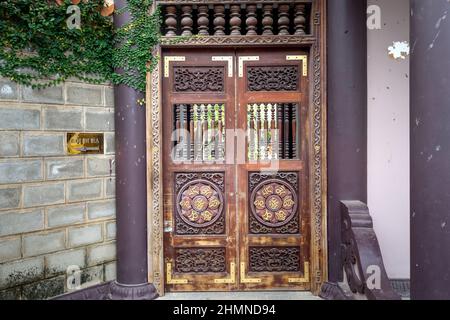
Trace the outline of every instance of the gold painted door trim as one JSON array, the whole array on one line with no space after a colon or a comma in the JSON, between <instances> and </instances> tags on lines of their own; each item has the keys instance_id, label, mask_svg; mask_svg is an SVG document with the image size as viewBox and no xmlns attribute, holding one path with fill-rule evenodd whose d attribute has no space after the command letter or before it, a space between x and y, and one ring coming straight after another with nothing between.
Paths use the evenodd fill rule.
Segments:
<instances>
[{"instance_id":1,"label":"gold painted door trim","mask_svg":"<svg viewBox=\"0 0 450 320\"><path fill-rule=\"evenodd\" d=\"M287 55L286 58L287 61L302 61L302 74L303 76L307 76L308 74L308 56L306 55Z\"/></svg>"},{"instance_id":2,"label":"gold painted door trim","mask_svg":"<svg viewBox=\"0 0 450 320\"><path fill-rule=\"evenodd\" d=\"M185 56L166 56L164 59L164 77L168 78L170 74L170 63L172 62L183 61L187 60Z\"/></svg>"},{"instance_id":3,"label":"gold painted door trim","mask_svg":"<svg viewBox=\"0 0 450 320\"><path fill-rule=\"evenodd\" d=\"M253 278L247 277L246 272L246 262L241 262L240 267L240 282L244 284L255 283L260 283L262 282L261 278Z\"/></svg>"},{"instance_id":4,"label":"gold painted door trim","mask_svg":"<svg viewBox=\"0 0 450 320\"><path fill-rule=\"evenodd\" d=\"M310 281L309 266L309 262L304 262L304 276L301 278L288 278L288 282L291 283L309 283Z\"/></svg>"},{"instance_id":5,"label":"gold painted door trim","mask_svg":"<svg viewBox=\"0 0 450 320\"><path fill-rule=\"evenodd\" d=\"M230 276L229 278L215 279L214 278L214 283L217 284L235 284L236 282L236 264L235 262L231 262L230 265Z\"/></svg>"},{"instance_id":6,"label":"gold painted door trim","mask_svg":"<svg viewBox=\"0 0 450 320\"><path fill-rule=\"evenodd\" d=\"M244 63L250 61L259 61L260 57L258 56L240 56L239 59L239 76L241 79L244 75Z\"/></svg>"},{"instance_id":7,"label":"gold painted door trim","mask_svg":"<svg viewBox=\"0 0 450 320\"><path fill-rule=\"evenodd\" d=\"M182 284L183 285L188 284L188 280L186 279L178 278L180 279L174 279L172 273L172 263L168 262L166 265L166 282L167 284L178 285Z\"/></svg>"}]
</instances>

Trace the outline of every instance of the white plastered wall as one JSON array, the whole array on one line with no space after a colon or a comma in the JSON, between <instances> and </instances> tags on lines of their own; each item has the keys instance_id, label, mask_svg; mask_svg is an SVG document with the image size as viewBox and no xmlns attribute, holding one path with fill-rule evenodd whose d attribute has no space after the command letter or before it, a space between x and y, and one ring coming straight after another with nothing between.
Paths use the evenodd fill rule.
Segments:
<instances>
[{"instance_id":1,"label":"white plastered wall","mask_svg":"<svg viewBox=\"0 0 450 320\"><path fill-rule=\"evenodd\" d=\"M389 277L395 279L408 279L410 275L410 226L409 222L410 206L410 174L409 105L409 56L405 59L394 59L388 55L388 47L398 41L409 41L409 25L410 11L409 0L369 0L367 5L378 5L381 9L381 30L368 30L368 204L374 220L374 225L380 244L385 264Z\"/></svg>"}]
</instances>

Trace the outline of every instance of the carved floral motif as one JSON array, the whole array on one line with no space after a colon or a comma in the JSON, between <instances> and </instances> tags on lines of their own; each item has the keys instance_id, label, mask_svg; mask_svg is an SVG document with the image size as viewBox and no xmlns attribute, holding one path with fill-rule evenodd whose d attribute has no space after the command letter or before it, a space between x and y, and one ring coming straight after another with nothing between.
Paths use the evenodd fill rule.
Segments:
<instances>
[{"instance_id":1,"label":"carved floral motif","mask_svg":"<svg viewBox=\"0 0 450 320\"><path fill-rule=\"evenodd\" d=\"M223 191L224 189L224 173L177 173L175 178L176 188L176 198L175 227L176 233L180 235L186 234L223 234L225 230L224 203Z\"/></svg>"},{"instance_id":2,"label":"carved floral motif","mask_svg":"<svg viewBox=\"0 0 450 320\"><path fill-rule=\"evenodd\" d=\"M269 67L253 66L247 68L248 76L248 91L296 91L298 88L299 77L298 66L273 66Z\"/></svg>"},{"instance_id":3,"label":"carved floral motif","mask_svg":"<svg viewBox=\"0 0 450 320\"><path fill-rule=\"evenodd\" d=\"M174 92L222 92L224 89L224 67L174 67Z\"/></svg>"},{"instance_id":4,"label":"carved floral motif","mask_svg":"<svg viewBox=\"0 0 450 320\"><path fill-rule=\"evenodd\" d=\"M178 212L183 220L188 224L195 227L205 227L210 225L218 219L223 208L223 201L219 191L215 186L208 182L204 181L194 181L184 187L182 192L178 195Z\"/></svg>"},{"instance_id":5,"label":"carved floral motif","mask_svg":"<svg viewBox=\"0 0 450 320\"><path fill-rule=\"evenodd\" d=\"M254 234L276 233L285 234L293 234L299 232L298 215L298 197L297 193L298 187L298 174L294 172L283 172L273 175L258 173L250 173L249 181L250 203L250 211L249 218L250 232Z\"/></svg>"},{"instance_id":6,"label":"carved floral motif","mask_svg":"<svg viewBox=\"0 0 450 320\"><path fill-rule=\"evenodd\" d=\"M182 273L215 273L226 272L226 252L225 248L184 248L175 250L175 272Z\"/></svg>"},{"instance_id":7,"label":"carved floral motif","mask_svg":"<svg viewBox=\"0 0 450 320\"><path fill-rule=\"evenodd\" d=\"M249 247L249 271L254 272L296 272L300 271L300 248L296 247Z\"/></svg>"}]
</instances>

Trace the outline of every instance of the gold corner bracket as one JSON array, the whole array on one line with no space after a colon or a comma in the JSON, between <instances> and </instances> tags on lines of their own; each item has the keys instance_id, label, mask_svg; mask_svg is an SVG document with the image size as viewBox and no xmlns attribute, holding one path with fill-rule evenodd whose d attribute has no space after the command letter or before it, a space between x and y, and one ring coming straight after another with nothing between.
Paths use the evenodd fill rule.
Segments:
<instances>
[{"instance_id":1,"label":"gold corner bracket","mask_svg":"<svg viewBox=\"0 0 450 320\"><path fill-rule=\"evenodd\" d=\"M260 59L260 57L258 56L240 56L239 59L239 76L241 79L244 75L244 62L251 61L259 61Z\"/></svg>"},{"instance_id":2,"label":"gold corner bracket","mask_svg":"<svg viewBox=\"0 0 450 320\"><path fill-rule=\"evenodd\" d=\"M240 267L240 282L245 284L260 283L262 282L261 278L248 278L246 275L246 264L245 262L241 262Z\"/></svg>"},{"instance_id":3,"label":"gold corner bracket","mask_svg":"<svg viewBox=\"0 0 450 320\"><path fill-rule=\"evenodd\" d=\"M236 282L236 264L235 262L231 262L230 265L230 277L228 278L218 279L214 279L214 283L217 284L235 284Z\"/></svg>"},{"instance_id":4,"label":"gold corner bracket","mask_svg":"<svg viewBox=\"0 0 450 320\"><path fill-rule=\"evenodd\" d=\"M168 262L166 265L166 283L170 285L179 285L188 284L188 280L186 279L174 279L172 276L172 263Z\"/></svg>"},{"instance_id":5,"label":"gold corner bracket","mask_svg":"<svg viewBox=\"0 0 450 320\"><path fill-rule=\"evenodd\" d=\"M303 76L308 76L308 56L306 55L287 55L286 58L287 61L302 61L302 72Z\"/></svg>"},{"instance_id":6,"label":"gold corner bracket","mask_svg":"<svg viewBox=\"0 0 450 320\"><path fill-rule=\"evenodd\" d=\"M184 56L165 56L164 59L164 77L168 78L170 74L170 64L171 62L180 61L186 61L186 57Z\"/></svg>"},{"instance_id":7,"label":"gold corner bracket","mask_svg":"<svg viewBox=\"0 0 450 320\"><path fill-rule=\"evenodd\" d=\"M288 281L290 283L309 283L310 281L309 266L309 262L304 262L304 276L301 278L289 278Z\"/></svg>"},{"instance_id":8,"label":"gold corner bracket","mask_svg":"<svg viewBox=\"0 0 450 320\"><path fill-rule=\"evenodd\" d=\"M228 64L228 77L233 77L233 67L234 57L232 56L213 56L211 60L216 62L219 61L226 61Z\"/></svg>"}]
</instances>

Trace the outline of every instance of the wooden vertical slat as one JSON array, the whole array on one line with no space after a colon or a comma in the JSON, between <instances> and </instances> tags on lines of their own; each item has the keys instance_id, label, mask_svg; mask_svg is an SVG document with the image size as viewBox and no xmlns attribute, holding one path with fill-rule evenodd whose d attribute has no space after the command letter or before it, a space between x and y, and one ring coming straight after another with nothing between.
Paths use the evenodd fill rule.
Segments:
<instances>
[{"instance_id":1,"label":"wooden vertical slat","mask_svg":"<svg viewBox=\"0 0 450 320\"><path fill-rule=\"evenodd\" d=\"M221 119L222 135L221 142L222 146L221 151L221 159L225 159L226 149L226 127L225 120L226 122L225 113L225 106L223 103L221 106Z\"/></svg>"},{"instance_id":2,"label":"wooden vertical slat","mask_svg":"<svg viewBox=\"0 0 450 320\"><path fill-rule=\"evenodd\" d=\"M277 129L278 135L278 158L283 160L284 156L284 151L283 153L284 145L284 141L283 136L284 130L283 132L284 127L283 116L283 105L281 104L277 104L277 113L278 131Z\"/></svg>"},{"instance_id":3,"label":"wooden vertical slat","mask_svg":"<svg viewBox=\"0 0 450 320\"><path fill-rule=\"evenodd\" d=\"M258 22L256 10L257 10L257 6L252 4L248 4L250 5L247 5L247 17L246 21L247 29L247 35L257 35L257 26Z\"/></svg>"},{"instance_id":4,"label":"wooden vertical slat","mask_svg":"<svg viewBox=\"0 0 450 320\"><path fill-rule=\"evenodd\" d=\"M177 160L180 158L179 150L180 136L180 127L181 129L180 120L180 104L179 106L178 104L174 106L175 119L175 123L174 125L175 129L174 146L174 159Z\"/></svg>"},{"instance_id":5,"label":"wooden vertical slat","mask_svg":"<svg viewBox=\"0 0 450 320\"><path fill-rule=\"evenodd\" d=\"M207 105L203 104L201 106L201 123L202 131L201 129L202 135L202 156L201 160L203 160L207 159L207 143L208 139L207 130L208 126L207 119L207 113L206 106Z\"/></svg>"},{"instance_id":6,"label":"wooden vertical slat","mask_svg":"<svg viewBox=\"0 0 450 320\"><path fill-rule=\"evenodd\" d=\"M262 21L263 29L263 35L273 35L273 22L274 24L273 15L273 4L268 4L263 6L263 16L264 16Z\"/></svg>"},{"instance_id":7,"label":"wooden vertical slat","mask_svg":"<svg viewBox=\"0 0 450 320\"><path fill-rule=\"evenodd\" d=\"M194 111L194 107L191 103L191 105L189 105L189 132L190 134L189 139L190 137L189 146L189 159L194 161L195 157L194 147L195 143L195 128L194 130L195 124Z\"/></svg>"},{"instance_id":8,"label":"wooden vertical slat","mask_svg":"<svg viewBox=\"0 0 450 320\"><path fill-rule=\"evenodd\" d=\"M170 37L176 36L177 24L178 24L177 19L177 10L176 6L167 6L166 9L165 22L164 20L166 31L166 32L165 36Z\"/></svg>"},{"instance_id":9,"label":"wooden vertical slat","mask_svg":"<svg viewBox=\"0 0 450 320\"><path fill-rule=\"evenodd\" d=\"M194 147L195 160L199 162L202 158L202 127L200 111L200 107L198 104L194 104L194 121L195 125L194 134L195 138Z\"/></svg>"},{"instance_id":10,"label":"wooden vertical slat","mask_svg":"<svg viewBox=\"0 0 450 320\"><path fill-rule=\"evenodd\" d=\"M253 105L253 106L255 114L255 127L256 131L255 132L255 155L254 159L256 160L260 159L260 152L259 148L260 144L260 140L261 122L261 116L259 108L260 107L256 104Z\"/></svg>"},{"instance_id":11,"label":"wooden vertical slat","mask_svg":"<svg viewBox=\"0 0 450 320\"><path fill-rule=\"evenodd\" d=\"M180 134L181 146L181 160L187 160L188 158L188 133L187 135L188 129L187 109L187 105L183 104L181 105L180 106L180 124L181 130Z\"/></svg>"},{"instance_id":12,"label":"wooden vertical slat","mask_svg":"<svg viewBox=\"0 0 450 320\"><path fill-rule=\"evenodd\" d=\"M202 5L198 7L198 17L197 21L198 27L198 34L206 36L209 35L209 9L207 5Z\"/></svg>"},{"instance_id":13,"label":"wooden vertical slat","mask_svg":"<svg viewBox=\"0 0 450 320\"><path fill-rule=\"evenodd\" d=\"M279 6L278 30L278 35L289 35L289 29L290 19L289 15L290 5L288 4L283 4Z\"/></svg>"},{"instance_id":14,"label":"wooden vertical slat","mask_svg":"<svg viewBox=\"0 0 450 320\"><path fill-rule=\"evenodd\" d=\"M295 6L295 17L294 21L295 27L295 35L299 35L301 36L306 34L305 31L306 24L305 11L305 5L303 4L299 4Z\"/></svg>"},{"instance_id":15,"label":"wooden vertical slat","mask_svg":"<svg viewBox=\"0 0 450 320\"><path fill-rule=\"evenodd\" d=\"M190 36L192 35L193 27L193 17L192 12L193 10L191 5L185 5L181 7L182 11L182 17L180 21L181 23L182 32L181 36Z\"/></svg>"},{"instance_id":16,"label":"wooden vertical slat","mask_svg":"<svg viewBox=\"0 0 450 320\"><path fill-rule=\"evenodd\" d=\"M213 132L212 137L213 135L213 151L212 149L213 157L211 157L215 160L219 160L219 104L215 104L213 108L213 118L212 122L213 122L212 128Z\"/></svg>"},{"instance_id":17,"label":"wooden vertical slat","mask_svg":"<svg viewBox=\"0 0 450 320\"><path fill-rule=\"evenodd\" d=\"M242 22L241 15L241 9L240 5L232 5L230 9L231 13L230 23L231 35L241 35L241 26Z\"/></svg>"},{"instance_id":18,"label":"wooden vertical slat","mask_svg":"<svg viewBox=\"0 0 450 320\"><path fill-rule=\"evenodd\" d=\"M225 17L225 6L223 5L215 5L214 8L214 18L213 22L214 26L214 35L217 36L224 36L225 34L225 26L226 22Z\"/></svg>"},{"instance_id":19,"label":"wooden vertical slat","mask_svg":"<svg viewBox=\"0 0 450 320\"><path fill-rule=\"evenodd\" d=\"M289 141L290 135L290 110L289 104L284 103L286 104L283 104L284 122L284 159L290 159L290 139Z\"/></svg>"},{"instance_id":20,"label":"wooden vertical slat","mask_svg":"<svg viewBox=\"0 0 450 320\"><path fill-rule=\"evenodd\" d=\"M248 142L248 159L250 160L254 160L254 144L255 146L254 137L254 128L255 130L254 123L254 119L253 106L249 104L247 107L247 119L248 137L249 141Z\"/></svg>"},{"instance_id":21,"label":"wooden vertical slat","mask_svg":"<svg viewBox=\"0 0 450 320\"><path fill-rule=\"evenodd\" d=\"M297 151L298 142L297 137L298 139L297 128L297 121L298 113L299 107L298 109L298 104L291 104L291 113L292 121L291 119L292 129L291 133L292 149L292 158L297 160L298 156L298 149Z\"/></svg>"}]
</instances>

